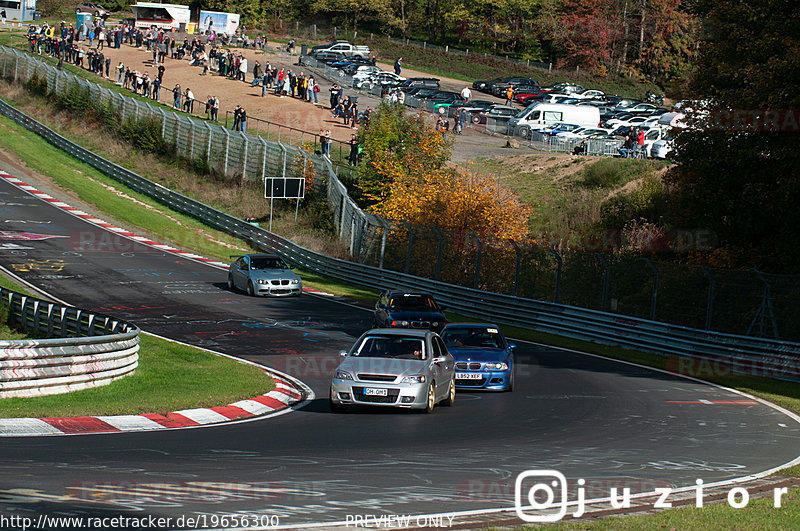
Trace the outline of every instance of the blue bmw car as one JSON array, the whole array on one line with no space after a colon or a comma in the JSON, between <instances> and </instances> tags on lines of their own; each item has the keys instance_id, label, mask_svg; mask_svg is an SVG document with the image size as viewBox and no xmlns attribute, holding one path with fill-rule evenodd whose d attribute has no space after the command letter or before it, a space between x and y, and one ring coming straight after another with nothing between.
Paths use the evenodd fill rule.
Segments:
<instances>
[{"instance_id":1,"label":"blue bmw car","mask_svg":"<svg viewBox=\"0 0 800 531\"><path fill-rule=\"evenodd\" d=\"M456 387L462 389L476 389L506 391L512 391L514 386L514 354L515 344L507 342L498 326L491 324L458 323L447 325L440 334L448 349L455 359L455 379Z\"/></svg>"}]
</instances>

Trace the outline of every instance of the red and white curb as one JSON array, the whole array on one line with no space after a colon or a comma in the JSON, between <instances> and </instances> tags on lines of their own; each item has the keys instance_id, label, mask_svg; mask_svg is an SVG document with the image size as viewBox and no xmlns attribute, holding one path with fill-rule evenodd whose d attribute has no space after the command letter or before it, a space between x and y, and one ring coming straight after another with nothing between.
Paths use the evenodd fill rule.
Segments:
<instances>
[{"instance_id":1,"label":"red and white curb","mask_svg":"<svg viewBox=\"0 0 800 531\"><path fill-rule=\"evenodd\" d=\"M0 437L92 434L103 433L158 430L195 427L256 418L286 409L303 400L303 394L289 381L273 376L275 383L275 389L263 395L222 406L182 410L168 413L164 415L154 413L137 415L32 418L0 419Z\"/></svg>"},{"instance_id":2,"label":"red and white curb","mask_svg":"<svg viewBox=\"0 0 800 531\"><path fill-rule=\"evenodd\" d=\"M82 211L29 185L23 181L1 170L0 177L28 193L60 209L97 226L133 240L141 244L163 251L176 254L180 256L215 266L221 268L228 269L228 264L160 243L118 227L92 215ZM333 294L327 293L304 287L303 291L319 295L333 297Z\"/></svg>"}]
</instances>

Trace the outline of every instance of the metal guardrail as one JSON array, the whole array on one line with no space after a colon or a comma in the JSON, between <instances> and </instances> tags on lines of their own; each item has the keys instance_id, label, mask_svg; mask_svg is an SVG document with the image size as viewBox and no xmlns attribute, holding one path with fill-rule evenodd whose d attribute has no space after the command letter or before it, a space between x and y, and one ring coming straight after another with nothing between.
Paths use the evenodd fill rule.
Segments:
<instances>
[{"instance_id":1,"label":"metal guardrail","mask_svg":"<svg viewBox=\"0 0 800 531\"><path fill-rule=\"evenodd\" d=\"M139 328L119 320L77 308L64 306L21 294L4 288L0 288L0 302L7 312L7 320L23 329L37 334L46 335L49 339L0 340L0 398L40 396L63 393L104 385L133 373L138 366Z\"/></svg>"},{"instance_id":2,"label":"metal guardrail","mask_svg":"<svg viewBox=\"0 0 800 531\"><path fill-rule=\"evenodd\" d=\"M304 248L286 239L163 187L104 159L64 138L0 100L0 111L27 128L41 135L53 144L110 176L176 210L202 220L208 225L240 238L262 251L279 253L295 266L349 283L376 290L391 288L428 291L454 311L486 320L572 338L645 351L665 356L672 356L725 364L734 369L787 380L800 381L800 343L721 333L662 323L644 319L468 288L326 256ZM342 232L348 223L355 223L355 218L349 217L346 209L339 208L336 221ZM386 245L387 226L381 245Z\"/></svg>"}]
</instances>

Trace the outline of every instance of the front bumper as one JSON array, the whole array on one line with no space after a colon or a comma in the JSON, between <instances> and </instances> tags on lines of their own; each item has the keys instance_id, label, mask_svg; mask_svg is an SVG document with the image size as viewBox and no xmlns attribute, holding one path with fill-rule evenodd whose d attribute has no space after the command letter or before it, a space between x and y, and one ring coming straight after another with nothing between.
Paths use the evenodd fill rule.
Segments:
<instances>
[{"instance_id":1,"label":"front bumper","mask_svg":"<svg viewBox=\"0 0 800 531\"><path fill-rule=\"evenodd\" d=\"M456 369L455 380L456 389L471 389L494 390L507 390L511 380L511 373L512 369L500 370L479 370L475 371ZM470 378L458 378L458 376L465 374L470 375Z\"/></svg>"},{"instance_id":2,"label":"front bumper","mask_svg":"<svg viewBox=\"0 0 800 531\"><path fill-rule=\"evenodd\" d=\"M330 396L333 403L341 405L359 405L393 407L416 409L426 408L427 403L428 383L398 384L389 384L382 382L366 382L350 380L332 379ZM386 395L368 395L366 389L376 389L385 390Z\"/></svg>"},{"instance_id":3,"label":"front bumper","mask_svg":"<svg viewBox=\"0 0 800 531\"><path fill-rule=\"evenodd\" d=\"M281 297L298 296L302 293L302 284L277 285L256 283L254 284L255 294L259 296Z\"/></svg>"}]
</instances>

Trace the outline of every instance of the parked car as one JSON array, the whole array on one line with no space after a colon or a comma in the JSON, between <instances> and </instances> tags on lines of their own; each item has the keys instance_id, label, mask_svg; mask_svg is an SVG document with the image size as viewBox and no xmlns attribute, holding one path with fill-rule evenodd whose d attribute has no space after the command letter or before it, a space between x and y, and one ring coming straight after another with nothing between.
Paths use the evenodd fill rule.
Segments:
<instances>
[{"instance_id":1,"label":"parked car","mask_svg":"<svg viewBox=\"0 0 800 531\"><path fill-rule=\"evenodd\" d=\"M249 254L230 256L237 259L230 265L227 283L229 289L241 289L251 296L299 296L302 292L302 279L292 271L280 256L272 254Z\"/></svg>"},{"instance_id":2,"label":"parked car","mask_svg":"<svg viewBox=\"0 0 800 531\"><path fill-rule=\"evenodd\" d=\"M506 122L516 115L520 111L516 108L503 105L497 105L495 104L485 110L474 112L473 111L471 121L475 124L482 124L502 122Z\"/></svg>"},{"instance_id":3,"label":"parked car","mask_svg":"<svg viewBox=\"0 0 800 531\"><path fill-rule=\"evenodd\" d=\"M440 89L439 79L435 78L408 78L403 82L402 86L403 90L414 88L432 88L438 90Z\"/></svg>"},{"instance_id":4,"label":"parked car","mask_svg":"<svg viewBox=\"0 0 800 531\"><path fill-rule=\"evenodd\" d=\"M450 106L457 102L462 102L464 101L460 94L460 93L448 91L440 91L426 99L430 102L432 109L440 114L446 114Z\"/></svg>"},{"instance_id":5,"label":"parked car","mask_svg":"<svg viewBox=\"0 0 800 531\"><path fill-rule=\"evenodd\" d=\"M498 82L500 82L505 78L500 77L489 80L475 81L472 85L473 89L480 91L480 92L491 93L491 89L490 86Z\"/></svg>"},{"instance_id":6,"label":"parked car","mask_svg":"<svg viewBox=\"0 0 800 531\"><path fill-rule=\"evenodd\" d=\"M321 52L317 52L313 57L317 60L327 65L343 59L347 56L344 52L330 51L323 51Z\"/></svg>"},{"instance_id":7,"label":"parked car","mask_svg":"<svg viewBox=\"0 0 800 531\"><path fill-rule=\"evenodd\" d=\"M538 81L529 78L519 77L508 77L496 82L491 85L491 90L492 94L498 97L505 97L508 87L513 87L516 93L517 88L525 87L526 90L533 90L534 87L538 87L539 85Z\"/></svg>"},{"instance_id":8,"label":"parked car","mask_svg":"<svg viewBox=\"0 0 800 531\"><path fill-rule=\"evenodd\" d=\"M483 111L497 103L486 100L472 100L467 102L454 102L448 109L448 115L451 117L456 117L462 109L469 113L471 119L471 114L475 112Z\"/></svg>"},{"instance_id":9,"label":"parked car","mask_svg":"<svg viewBox=\"0 0 800 531\"><path fill-rule=\"evenodd\" d=\"M329 64L327 65L344 71L348 69L348 68L366 65L372 66L369 60L359 56L345 56L344 58L338 61Z\"/></svg>"},{"instance_id":10,"label":"parked car","mask_svg":"<svg viewBox=\"0 0 800 531\"><path fill-rule=\"evenodd\" d=\"M393 73L394 72L379 71L362 80L354 81L354 87L360 89L364 88L369 89L374 86L391 87L399 86L406 80L404 78Z\"/></svg>"},{"instance_id":11,"label":"parked car","mask_svg":"<svg viewBox=\"0 0 800 531\"><path fill-rule=\"evenodd\" d=\"M509 129L527 139L530 135L531 131L545 128L563 122L589 127L597 127L600 122L600 114L597 107L576 105L554 104L537 103L520 112L509 121Z\"/></svg>"},{"instance_id":12,"label":"parked car","mask_svg":"<svg viewBox=\"0 0 800 531\"><path fill-rule=\"evenodd\" d=\"M548 91L552 93L564 94L566 95L576 93L580 93L584 91L584 89L581 85L570 83L563 82L565 83L558 83L547 88Z\"/></svg>"},{"instance_id":13,"label":"parked car","mask_svg":"<svg viewBox=\"0 0 800 531\"><path fill-rule=\"evenodd\" d=\"M561 133L570 132L581 128L581 126L577 124L562 123L558 123L551 126L546 127L538 130L538 132L551 136L555 136Z\"/></svg>"},{"instance_id":14,"label":"parked car","mask_svg":"<svg viewBox=\"0 0 800 531\"><path fill-rule=\"evenodd\" d=\"M441 338L433 331L423 330L372 329L358 338L349 351L341 351L339 355L344 358L333 374L329 397L331 411L344 412L350 405L384 406L417 409L432 413L436 404L452 406L455 399L455 362Z\"/></svg>"},{"instance_id":15,"label":"parked car","mask_svg":"<svg viewBox=\"0 0 800 531\"><path fill-rule=\"evenodd\" d=\"M613 131L610 129L591 127L580 127L571 131L561 131L556 133L556 136L562 138L586 138L595 135L608 135Z\"/></svg>"},{"instance_id":16,"label":"parked car","mask_svg":"<svg viewBox=\"0 0 800 531\"><path fill-rule=\"evenodd\" d=\"M362 81L368 79L379 72L380 72L380 68L370 65L354 65L345 69L344 68L344 73L353 77L353 86Z\"/></svg>"},{"instance_id":17,"label":"parked car","mask_svg":"<svg viewBox=\"0 0 800 531\"><path fill-rule=\"evenodd\" d=\"M110 11L102 6L98 4L86 2L78 5L76 9L76 13L92 13L95 17L99 17L104 18L109 16Z\"/></svg>"},{"instance_id":18,"label":"parked car","mask_svg":"<svg viewBox=\"0 0 800 531\"><path fill-rule=\"evenodd\" d=\"M457 388L512 391L515 385L514 354L515 344L507 342L498 326L491 324L456 323L447 325L440 335L455 361L455 383Z\"/></svg>"},{"instance_id":19,"label":"parked car","mask_svg":"<svg viewBox=\"0 0 800 531\"><path fill-rule=\"evenodd\" d=\"M447 320L443 313L445 307L438 304L429 293L394 291L387 290L381 293L375 307L373 318L373 323L376 328L418 328L439 331L447 324Z\"/></svg>"}]
</instances>

